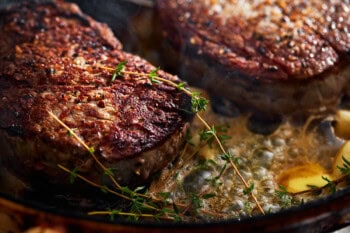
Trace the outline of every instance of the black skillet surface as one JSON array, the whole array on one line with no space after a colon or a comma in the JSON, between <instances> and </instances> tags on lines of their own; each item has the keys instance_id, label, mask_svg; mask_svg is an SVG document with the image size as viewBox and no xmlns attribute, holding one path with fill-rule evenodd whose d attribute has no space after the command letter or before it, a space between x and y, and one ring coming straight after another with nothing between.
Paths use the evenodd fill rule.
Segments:
<instances>
[{"instance_id":1,"label":"black skillet surface","mask_svg":"<svg viewBox=\"0 0 350 233\"><path fill-rule=\"evenodd\" d=\"M6 219L6 224L16 225L12 232L25 230L37 225L54 226L64 226L68 232L180 232L184 233L227 232L327 232L344 227L350 223L350 189L343 190L331 196L274 214L271 214L238 220L221 221L208 223L183 223L179 224L169 223L156 223L138 222L132 223L117 219L112 222L106 217L87 216L86 211L97 206L103 209L104 204L111 200L109 196L103 195L95 190L89 190L82 196L79 192L67 193L61 192L65 188L51 186L47 183L35 183L30 190L22 187L19 192L17 188L0 188L0 223L4 224L1 219ZM114 0L94 1L73 0L81 7L83 11L99 21L106 22L111 27L118 38L123 42L125 50L140 54L155 64L167 68L167 64L162 63L158 55L161 42L154 12L147 4L142 6L128 2L131 0ZM6 6L7 4L20 1L1 0L0 7ZM0 179L0 183L12 181L5 175Z\"/></svg>"}]
</instances>

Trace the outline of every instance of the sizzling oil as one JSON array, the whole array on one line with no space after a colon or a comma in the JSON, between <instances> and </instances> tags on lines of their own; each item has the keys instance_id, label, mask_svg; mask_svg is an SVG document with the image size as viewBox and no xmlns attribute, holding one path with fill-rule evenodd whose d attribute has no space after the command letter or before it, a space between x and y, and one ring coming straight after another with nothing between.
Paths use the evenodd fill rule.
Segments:
<instances>
[{"instance_id":1,"label":"sizzling oil","mask_svg":"<svg viewBox=\"0 0 350 233\"><path fill-rule=\"evenodd\" d=\"M202 114L210 126L215 126L219 136L226 136L224 146L231 155L240 172L249 185L254 185L252 191L257 198L265 213L273 213L296 205L300 205L302 201L310 201L321 197L311 195L292 198L288 195L280 195L279 176L287 169L304 164L317 164L330 171L335 156L343 141L334 136L330 116L311 120L304 124L294 124L286 119L271 135L264 135L253 133L247 128L248 116L244 115L230 118L208 111ZM200 135L205 126L196 118L190 129L188 143L184 146L184 150L175 162L161 173L159 177L152 182L149 191L155 195L166 192L170 193L170 201L188 206L192 213L183 221L199 221L220 220L260 214L259 210L249 194L245 194L246 188L238 178L231 166L222 159L222 155L215 142L200 141ZM2 171L1 175L2 179L1 192L12 194L29 201L39 202L44 205L55 206L84 213L98 209L107 209L111 206L125 206L124 202L119 203L114 196L110 197L98 190L87 192L83 194L71 192L71 184L64 187L47 184L32 185L27 192L28 187L20 181L15 181ZM197 206L193 207L193 202L197 198ZM8 187L8 182L18 185ZM47 187L53 190L48 195ZM211 198L205 198L206 194Z\"/></svg>"},{"instance_id":2,"label":"sizzling oil","mask_svg":"<svg viewBox=\"0 0 350 233\"><path fill-rule=\"evenodd\" d=\"M330 121L325 118L311 119L303 124L294 124L286 119L271 135L262 135L254 133L247 129L248 116L240 116L233 118L224 117L209 111L204 115L210 126L214 125L218 128L224 127L224 132L217 131L219 135L225 135L225 147L232 156L240 172L249 185L253 185L252 191L257 198L265 213L277 212L282 209L298 205L302 202L308 201L318 198L311 195L300 197L293 197L286 195L281 195L280 189L279 178L282 172L289 168L304 164L318 164L326 170L331 169L333 159L342 143L334 134ZM229 218L237 218L259 214L258 208L247 193L247 189L242 183L232 168L222 158L222 154L214 141L209 147L207 142L200 142L198 134L205 128L199 121L195 120L190 130L190 140L181 156L172 168L164 170L160 178L152 183L150 192L169 192L174 203L185 203L193 208L193 199L197 196L200 200L200 204L197 208L197 219L207 220ZM210 193L210 198L201 198Z\"/></svg>"}]
</instances>

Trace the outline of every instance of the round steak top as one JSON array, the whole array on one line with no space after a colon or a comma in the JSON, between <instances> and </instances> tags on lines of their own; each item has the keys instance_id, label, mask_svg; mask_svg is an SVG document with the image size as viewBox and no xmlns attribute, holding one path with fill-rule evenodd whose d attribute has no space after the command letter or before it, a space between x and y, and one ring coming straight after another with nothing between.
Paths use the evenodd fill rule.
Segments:
<instances>
[{"instance_id":1,"label":"round steak top","mask_svg":"<svg viewBox=\"0 0 350 233\"><path fill-rule=\"evenodd\" d=\"M321 1L313 0L309 1L293 0L284 1L274 0L270 1L242 0L158 0L157 4L162 18L166 17L167 20L163 22L170 40L179 47L193 47L195 52L211 59L213 58L229 70L236 72L243 76L269 82L273 80L303 80L312 78L324 72L338 63L342 62L342 57L350 52L350 31L349 0Z\"/></svg>"},{"instance_id":2,"label":"round steak top","mask_svg":"<svg viewBox=\"0 0 350 233\"><path fill-rule=\"evenodd\" d=\"M123 67L125 71L147 74L156 68L140 57L124 52L121 44L106 25L95 21L82 13L76 5L59 1L33 1L0 11L0 127L11 135L27 139L36 138L57 149L71 153L85 150L80 144L67 135L67 131L52 118L48 112L52 112L107 161L116 161L133 157L162 145L171 137L185 129L191 117L186 111L190 109L190 97L173 87L162 83L156 84L151 82L148 77L136 74L118 75L113 81L112 74L116 66L122 62L127 62ZM162 71L157 71L160 77L177 82L181 80ZM171 160L175 157L168 155Z\"/></svg>"}]
</instances>

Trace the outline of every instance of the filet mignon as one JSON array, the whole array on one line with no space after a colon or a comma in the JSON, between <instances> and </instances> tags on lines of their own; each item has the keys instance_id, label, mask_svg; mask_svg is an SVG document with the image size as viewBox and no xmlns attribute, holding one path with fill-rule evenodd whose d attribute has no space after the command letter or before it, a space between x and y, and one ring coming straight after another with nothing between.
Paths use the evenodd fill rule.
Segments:
<instances>
[{"instance_id":1,"label":"filet mignon","mask_svg":"<svg viewBox=\"0 0 350 233\"><path fill-rule=\"evenodd\" d=\"M157 0L158 11L165 35L180 55L179 72L183 78L187 78L191 84L206 88L213 96L221 96L246 109L273 115L296 114L308 114L334 108L343 94L348 94L350 73L349 72L350 27L349 0L325 1L300 1L296 0L284 1L198 0Z\"/></svg>"},{"instance_id":2,"label":"filet mignon","mask_svg":"<svg viewBox=\"0 0 350 233\"><path fill-rule=\"evenodd\" d=\"M152 84L148 78L135 75L125 75L113 81L111 71L101 67L114 67L122 61L126 61L125 70L147 73L156 68L137 56L122 51L122 46L108 27L83 14L75 4L58 1L30 1L20 5L1 10L0 17L0 129L1 162L20 175L29 176L37 171L48 176L52 181L63 182L62 172L58 169L57 164L61 164L71 169L77 168L87 177L99 183L104 172L98 169L89 153L73 138L68 135L66 130L49 115L48 111L52 112L66 124L90 146L95 148L95 153L98 158L107 168L111 168L120 184L138 184L147 181L150 176L161 169L174 159L180 146L186 130L192 117L189 113L191 98L175 88L162 84ZM160 77L176 82L180 79L159 70Z\"/></svg>"}]
</instances>

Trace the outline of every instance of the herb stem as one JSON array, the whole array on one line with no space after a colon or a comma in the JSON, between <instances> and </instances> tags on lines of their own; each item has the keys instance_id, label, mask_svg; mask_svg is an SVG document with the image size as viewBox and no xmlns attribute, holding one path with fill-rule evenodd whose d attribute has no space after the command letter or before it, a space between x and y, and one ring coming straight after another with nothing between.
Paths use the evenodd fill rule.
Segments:
<instances>
[{"instance_id":1,"label":"herb stem","mask_svg":"<svg viewBox=\"0 0 350 233\"><path fill-rule=\"evenodd\" d=\"M155 81L159 81L175 88L182 91L186 94L192 97L192 100L196 100L199 101L204 100L197 94L199 93L192 92L184 87L183 83L178 84L172 81L158 76L157 74L157 70L153 71L150 73L146 73L127 71L124 68L124 64L126 64L126 61L119 63L117 67L120 65L121 68L117 71L123 74L139 76L151 78L151 82ZM215 131L214 132L205 120L204 120L198 112L202 110L205 110L205 106L197 105L194 112L196 116L201 122L208 130L212 131L211 133L218 144L221 151L225 154L227 153L220 139L217 135ZM228 158L229 162L232 167L239 178L247 190L250 188L250 187L231 158ZM257 199L253 193L254 192L248 192L256 204L259 210L262 214L266 214L265 213ZM115 72L116 69L108 67L101 65L99 65L100 68ZM200 103L203 104L203 102Z\"/></svg>"},{"instance_id":2,"label":"herb stem","mask_svg":"<svg viewBox=\"0 0 350 233\"><path fill-rule=\"evenodd\" d=\"M172 81L158 76L153 76L154 79L162 82L179 89L185 93L193 98L194 98L198 99L198 95L195 95L194 93L187 89L183 87L179 87L179 85ZM233 162L231 158L230 157L229 161L234 170L245 187L247 190L250 187L243 177L239 171L237 167ZM123 70L122 68L121 73L125 74L141 76L145 77L149 77L149 74L145 73L134 72ZM262 214L266 214L265 213L257 199L253 193L254 192L250 192L250 194L252 198L256 204L259 210ZM221 150L225 155L226 151L223 145L215 132L212 133L212 134L217 142ZM208 130L211 130L211 128L206 121L202 118L198 112L196 112L196 116L201 122ZM113 68L105 67L101 67L112 71L114 70ZM206 108L202 108L198 110L201 110Z\"/></svg>"},{"instance_id":3,"label":"herb stem","mask_svg":"<svg viewBox=\"0 0 350 233\"><path fill-rule=\"evenodd\" d=\"M239 170L232 160L231 157L229 160L230 164L234 170L241 181L244 185L247 190L250 187L244 178L241 174ZM259 210L262 214L266 214L265 213L253 192L250 192L250 194L252 198L256 204ZM228 154L227 153L225 149L220 140L215 132L214 131L213 135L219 146L221 150L224 154ZM196 113L196 116L208 130L211 130L211 128L205 120L201 117L199 113Z\"/></svg>"},{"instance_id":4,"label":"herb stem","mask_svg":"<svg viewBox=\"0 0 350 233\"><path fill-rule=\"evenodd\" d=\"M310 193L321 191L326 188L330 186L330 183L328 183L324 185L324 186L312 188L312 189L305 190L298 192L293 193L289 193L290 195L295 196ZM345 175L333 181L330 181L335 185L337 185L343 182L348 180L349 179L349 175Z\"/></svg>"},{"instance_id":5,"label":"herb stem","mask_svg":"<svg viewBox=\"0 0 350 233\"><path fill-rule=\"evenodd\" d=\"M106 186L101 185L94 182L81 175L77 174L75 176L92 186L108 192L126 200L132 201L133 199L130 197L117 192L111 189ZM62 165L58 164L58 167L64 171L68 173L71 173L72 171ZM158 208L156 208L153 206L143 203L143 206L153 210L160 211Z\"/></svg>"},{"instance_id":6,"label":"herb stem","mask_svg":"<svg viewBox=\"0 0 350 233\"><path fill-rule=\"evenodd\" d=\"M97 158L91 147L88 146L75 132L62 121L53 113L50 111L48 111L49 115L52 117L74 137L86 150L90 152L90 154L98 165L101 167L104 172L105 172L108 170ZM107 173L109 177L117 188L120 189L122 189L121 188L120 184L116 181L114 177L108 173Z\"/></svg>"},{"instance_id":7,"label":"herb stem","mask_svg":"<svg viewBox=\"0 0 350 233\"><path fill-rule=\"evenodd\" d=\"M119 71L124 74L139 76L145 77L149 77L149 74L147 73L135 72L123 70ZM178 88L178 84L174 83L174 82L167 79L156 76L155 79L157 79L157 80L167 84L173 87ZM181 88L181 90L185 93L190 96L193 96L193 93L185 88ZM110 67L99 65L100 68L105 69L110 71L114 71L115 69Z\"/></svg>"},{"instance_id":8,"label":"herb stem","mask_svg":"<svg viewBox=\"0 0 350 233\"><path fill-rule=\"evenodd\" d=\"M167 84L173 87L177 88L178 86L178 84L174 83L174 82L164 78L162 78L158 76L155 76L157 77L153 77L157 80ZM128 71L123 70L124 71L121 71L122 73L131 75L135 75L140 76L149 77L149 74L145 73L141 73ZM184 88L181 88L181 92L182 91L188 95L191 96L193 96L193 93L190 91Z\"/></svg>"},{"instance_id":9,"label":"herb stem","mask_svg":"<svg viewBox=\"0 0 350 233\"><path fill-rule=\"evenodd\" d=\"M124 195L114 191L114 190L109 189L109 188L96 183L86 178L85 177L78 174L76 174L76 178L77 177L90 185L94 187L95 187L106 190L106 191L119 197L123 198L127 200L133 200L129 197ZM64 171L68 173L71 173L72 171L60 164L57 165L57 166Z\"/></svg>"},{"instance_id":10,"label":"herb stem","mask_svg":"<svg viewBox=\"0 0 350 233\"><path fill-rule=\"evenodd\" d=\"M155 218L156 216L152 214L140 214L124 212L119 212L115 213L112 211L92 211L87 213L89 214L87 215L111 215L115 214L121 216L141 217L146 218ZM174 220L174 218L169 216L160 216L156 218L167 220Z\"/></svg>"}]
</instances>

